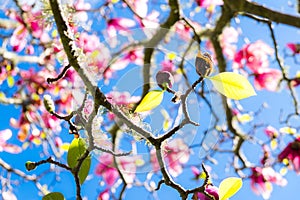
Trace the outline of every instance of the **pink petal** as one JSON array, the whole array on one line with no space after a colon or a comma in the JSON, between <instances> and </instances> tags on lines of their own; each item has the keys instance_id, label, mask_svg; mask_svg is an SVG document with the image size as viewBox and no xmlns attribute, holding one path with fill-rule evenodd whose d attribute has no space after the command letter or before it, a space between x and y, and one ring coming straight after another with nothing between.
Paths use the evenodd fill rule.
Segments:
<instances>
[{"instance_id":1,"label":"pink petal","mask_svg":"<svg viewBox=\"0 0 300 200\"><path fill-rule=\"evenodd\" d=\"M12 136L12 131L10 129L6 129L1 131L0 132L0 141L4 141L4 142L11 138Z\"/></svg>"}]
</instances>

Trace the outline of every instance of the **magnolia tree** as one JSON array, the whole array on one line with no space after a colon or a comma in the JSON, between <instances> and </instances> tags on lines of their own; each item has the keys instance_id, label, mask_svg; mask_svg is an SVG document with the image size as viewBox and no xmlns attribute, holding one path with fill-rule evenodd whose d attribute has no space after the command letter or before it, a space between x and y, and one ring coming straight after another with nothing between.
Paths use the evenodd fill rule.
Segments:
<instances>
[{"instance_id":1,"label":"magnolia tree","mask_svg":"<svg viewBox=\"0 0 300 200\"><path fill-rule=\"evenodd\" d=\"M287 174L300 173L300 154L298 86L300 82L300 75L297 68L300 50L299 37L300 18L297 9L296 1L270 3L266 5L245 0L191 0L187 1L169 0L119 0L95 1L72 0L60 2L56 0L28 1L15 0L2 2L0 16L1 40L0 55L1 66L0 75L1 90L0 97L2 115L0 137L1 195L4 200L41 198L46 199L126 199L134 198L167 199L173 196L178 199L225 200L233 197L243 185L264 199L270 199L274 185L284 186L288 184Z\"/></svg>"}]
</instances>

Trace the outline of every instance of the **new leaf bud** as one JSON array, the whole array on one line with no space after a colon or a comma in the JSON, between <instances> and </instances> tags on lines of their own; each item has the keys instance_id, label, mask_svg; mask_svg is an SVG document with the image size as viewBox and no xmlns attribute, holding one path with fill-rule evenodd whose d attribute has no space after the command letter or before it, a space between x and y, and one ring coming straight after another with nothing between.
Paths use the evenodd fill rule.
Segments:
<instances>
[{"instance_id":1,"label":"new leaf bud","mask_svg":"<svg viewBox=\"0 0 300 200\"><path fill-rule=\"evenodd\" d=\"M29 171L34 170L36 168L36 164L33 162L29 161L28 160L25 164L26 169Z\"/></svg>"},{"instance_id":2,"label":"new leaf bud","mask_svg":"<svg viewBox=\"0 0 300 200\"><path fill-rule=\"evenodd\" d=\"M174 79L171 73L167 71L158 71L156 75L156 81L159 87L163 89L170 88L172 88L173 82L174 84Z\"/></svg>"},{"instance_id":3,"label":"new leaf bud","mask_svg":"<svg viewBox=\"0 0 300 200\"><path fill-rule=\"evenodd\" d=\"M203 77L207 76L212 72L213 68L213 62L211 57L210 54L206 53L203 54L199 51L197 55L195 63L196 71L199 75Z\"/></svg>"}]
</instances>

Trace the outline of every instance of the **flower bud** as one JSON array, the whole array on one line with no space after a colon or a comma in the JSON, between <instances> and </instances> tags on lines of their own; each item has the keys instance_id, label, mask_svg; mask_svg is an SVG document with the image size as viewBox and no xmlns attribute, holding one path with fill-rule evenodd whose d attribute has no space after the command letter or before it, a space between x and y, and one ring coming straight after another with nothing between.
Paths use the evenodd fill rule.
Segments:
<instances>
[{"instance_id":1,"label":"flower bud","mask_svg":"<svg viewBox=\"0 0 300 200\"><path fill-rule=\"evenodd\" d=\"M167 71L158 71L156 75L156 81L159 87L163 89L170 88L171 88L174 82L174 79L171 73Z\"/></svg>"},{"instance_id":2,"label":"flower bud","mask_svg":"<svg viewBox=\"0 0 300 200\"><path fill-rule=\"evenodd\" d=\"M46 109L49 113L50 113L54 112L55 108L54 102L53 101L50 95L44 95L44 97L43 102Z\"/></svg>"},{"instance_id":3,"label":"flower bud","mask_svg":"<svg viewBox=\"0 0 300 200\"><path fill-rule=\"evenodd\" d=\"M196 71L201 77L203 77L207 76L212 72L213 66L213 62L211 56L207 53L202 54L200 51L199 51L197 55L195 63Z\"/></svg>"},{"instance_id":4,"label":"flower bud","mask_svg":"<svg viewBox=\"0 0 300 200\"><path fill-rule=\"evenodd\" d=\"M26 169L29 171L34 170L36 168L36 164L33 162L29 161L28 160L25 164Z\"/></svg>"}]
</instances>

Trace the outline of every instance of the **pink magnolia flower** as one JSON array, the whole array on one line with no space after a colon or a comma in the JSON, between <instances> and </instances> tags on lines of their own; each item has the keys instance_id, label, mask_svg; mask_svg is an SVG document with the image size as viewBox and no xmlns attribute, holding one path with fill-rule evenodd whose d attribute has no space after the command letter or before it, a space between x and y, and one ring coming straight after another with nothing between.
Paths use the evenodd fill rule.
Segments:
<instances>
[{"instance_id":1,"label":"pink magnolia flower","mask_svg":"<svg viewBox=\"0 0 300 200\"><path fill-rule=\"evenodd\" d=\"M183 22L182 21L178 21L175 25L175 30L177 34L178 34L180 38L186 41L189 41L187 40L191 39L191 31L192 31L190 27Z\"/></svg>"},{"instance_id":2,"label":"pink magnolia flower","mask_svg":"<svg viewBox=\"0 0 300 200\"><path fill-rule=\"evenodd\" d=\"M284 161L282 160L287 159L292 165L297 174L300 174L300 137L294 141L288 144L286 147L278 156L279 161Z\"/></svg>"},{"instance_id":3,"label":"pink magnolia flower","mask_svg":"<svg viewBox=\"0 0 300 200\"><path fill-rule=\"evenodd\" d=\"M258 73L256 75L255 73L254 85L256 88L256 89L260 90L265 89L271 91L276 91L279 82L282 77L282 74L280 70L274 69L266 68L264 69L260 69Z\"/></svg>"},{"instance_id":4,"label":"pink magnolia flower","mask_svg":"<svg viewBox=\"0 0 300 200\"><path fill-rule=\"evenodd\" d=\"M107 189L106 189L100 193L97 200L109 200L110 198L109 190Z\"/></svg>"},{"instance_id":5,"label":"pink magnolia flower","mask_svg":"<svg viewBox=\"0 0 300 200\"><path fill-rule=\"evenodd\" d=\"M252 170L252 175L250 176L251 182L251 187L255 194L256 193L257 195L261 195L264 197L262 198L268 199L270 197L272 190L272 183L276 184L280 186L284 186L287 184L287 180L283 178L280 174L276 172L270 167L263 167L265 168L257 167L253 167Z\"/></svg>"},{"instance_id":6,"label":"pink magnolia flower","mask_svg":"<svg viewBox=\"0 0 300 200\"><path fill-rule=\"evenodd\" d=\"M275 130L275 128L271 126L267 126L264 131L267 136L271 138L277 138L278 136L278 132L276 128Z\"/></svg>"},{"instance_id":7,"label":"pink magnolia flower","mask_svg":"<svg viewBox=\"0 0 300 200\"><path fill-rule=\"evenodd\" d=\"M32 7L27 5L23 5L22 8L24 12L23 18L19 16L17 12L13 11L10 11L7 13L10 18L15 20L17 21L19 25L17 27L14 31L12 36L10 40L10 44L13 48L14 51L19 52L23 50L27 43L28 36L30 35L28 31L28 27L29 28L31 29L31 33L33 37L40 39L41 42L44 43L48 42L50 39L49 35L44 30L43 25L44 27L44 22L42 16L42 12L40 11L35 12L31 11Z\"/></svg>"},{"instance_id":8,"label":"pink magnolia flower","mask_svg":"<svg viewBox=\"0 0 300 200\"><path fill-rule=\"evenodd\" d=\"M100 162L97 166L95 171L96 175L102 176L102 177L104 181L108 186L112 186L118 178L119 176L117 169L114 167L113 156L110 154L104 153L99 157Z\"/></svg>"},{"instance_id":9,"label":"pink magnolia flower","mask_svg":"<svg viewBox=\"0 0 300 200\"><path fill-rule=\"evenodd\" d=\"M228 59L233 59L236 52L236 44L238 41L238 35L239 35L237 30L233 27L225 27L221 35L220 36L220 42L224 55L228 57Z\"/></svg>"},{"instance_id":10,"label":"pink magnolia flower","mask_svg":"<svg viewBox=\"0 0 300 200\"><path fill-rule=\"evenodd\" d=\"M82 33L81 33L77 40L77 43L78 47L82 48L84 52L84 53L91 52L95 51L96 50L100 47L100 43L99 38L95 35L90 35L85 32L84 32Z\"/></svg>"},{"instance_id":11,"label":"pink magnolia flower","mask_svg":"<svg viewBox=\"0 0 300 200\"><path fill-rule=\"evenodd\" d=\"M236 44L238 40L238 32L235 28L231 27L225 27L223 30L222 34L219 36L220 44L221 45L223 54L229 59L232 60L234 59L236 52ZM212 43L209 41L206 42L206 47L209 51L214 52L214 49ZM213 62L216 63L217 63L217 61L215 57L213 57ZM215 55L214 53L213 55Z\"/></svg>"},{"instance_id":12,"label":"pink magnolia flower","mask_svg":"<svg viewBox=\"0 0 300 200\"><path fill-rule=\"evenodd\" d=\"M176 67L173 61L168 59L169 60L165 60L161 62L161 67L162 65L161 71L166 71L171 73L172 74L176 71Z\"/></svg>"},{"instance_id":13,"label":"pink magnolia flower","mask_svg":"<svg viewBox=\"0 0 300 200\"><path fill-rule=\"evenodd\" d=\"M287 43L287 47L294 53L292 54L299 54L300 52L300 44L292 43Z\"/></svg>"},{"instance_id":14,"label":"pink magnolia flower","mask_svg":"<svg viewBox=\"0 0 300 200\"><path fill-rule=\"evenodd\" d=\"M112 18L114 19L110 19L107 23L107 32L110 38L117 36L116 35L117 31L128 31L128 30L136 25L135 21L132 20L127 18Z\"/></svg>"},{"instance_id":15,"label":"pink magnolia flower","mask_svg":"<svg viewBox=\"0 0 300 200\"><path fill-rule=\"evenodd\" d=\"M10 144L6 143L8 139L9 140L12 136L12 131L10 129L6 129L1 131L0 132L0 152L5 151L7 152L16 154L21 152L23 150L20 147L13 144Z\"/></svg>"},{"instance_id":16,"label":"pink magnolia flower","mask_svg":"<svg viewBox=\"0 0 300 200\"><path fill-rule=\"evenodd\" d=\"M185 144L183 140L178 138L173 140L169 143L164 146L164 158L170 174L175 177L182 173L183 169L182 165L188 162L190 153L189 147ZM151 159L153 170L156 172L160 169L155 152L155 150L151 150Z\"/></svg>"},{"instance_id":17,"label":"pink magnolia flower","mask_svg":"<svg viewBox=\"0 0 300 200\"><path fill-rule=\"evenodd\" d=\"M205 7L206 8L212 6L223 5L223 0L196 0L197 4L201 7Z\"/></svg>"},{"instance_id":18,"label":"pink magnolia flower","mask_svg":"<svg viewBox=\"0 0 300 200\"><path fill-rule=\"evenodd\" d=\"M88 3L84 2L84 0L78 0L74 3L74 7L77 12L75 14L76 19L77 19L82 22L86 22L88 20L88 16L86 12L85 11L89 10L91 7L92 6Z\"/></svg>"},{"instance_id":19,"label":"pink magnolia flower","mask_svg":"<svg viewBox=\"0 0 300 200\"><path fill-rule=\"evenodd\" d=\"M208 14L209 19L214 12L215 10L215 7L219 5L223 5L223 0L196 0L196 3L201 7L205 8Z\"/></svg>"},{"instance_id":20,"label":"pink magnolia flower","mask_svg":"<svg viewBox=\"0 0 300 200\"><path fill-rule=\"evenodd\" d=\"M270 46L259 40L254 43L249 44L245 45L242 49L235 54L234 59L233 68L237 69L242 68L244 64L251 70L255 73L259 73L269 66L268 56L273 54L274 51Z\"/></svg>"},{"instance_id":21,"label":"pink magnolia flower","mask_svg":"<svg viewBox=\"0 0 300 200\"><path fill-rule=\"evenodd\" d=\"M103 153L99 158L100 163L97 165L95 173L103 178L104 182L109 186L112 186L116 181L119 177L119 174L117 170L114 166L113 155L107 153ZM124 157L118 157L117 160L117 164L119 165L123 175L125 179L127 184L133 183L135 176L136 166L135 161L137 157L135 156L128 156Z\"/></svg>"},{"instance_id":22,"label":"pink magnolia flower","mask_svg":"<svg viewBox=\"0 0 300 200\"><path fill-rule=\"evenodd\" d=\"M150 14L146 16L142 19L138 18L137 20L142 28L152 28L154 29L159 27L159 20L158 18L160 14L158 11L154 10L150 13Z\"/></svg>"},{"instance_id":23,"label":"pink magnolia flower","mask_svg":"<svg viewBox=\"0 0 300 200\"><path fill-rule=\"evenodd\" d=\"M194 199L201 200L211 200L211 199L215 200L219 200L218 187L214 186L211 184L207 184L204 191L207 195L211 197L212 198L207 197L205 194L198 192L195 196L194 194Z\"/></svg>"},{"instance_id":24,"label":"pink magnolia flower","mask_svg":"<svg viewBox=\"0 0 300 200\"><path fill-rule=\"evenodd\" d=\"M143 54L142 50L131 50L120 59L119 59L114 63L110 66L110 69L115 70L121 70L125 68L126 68L129 63L133 63L139 66L141 66L143 63Z\"/></svg>"}]
</instances>

